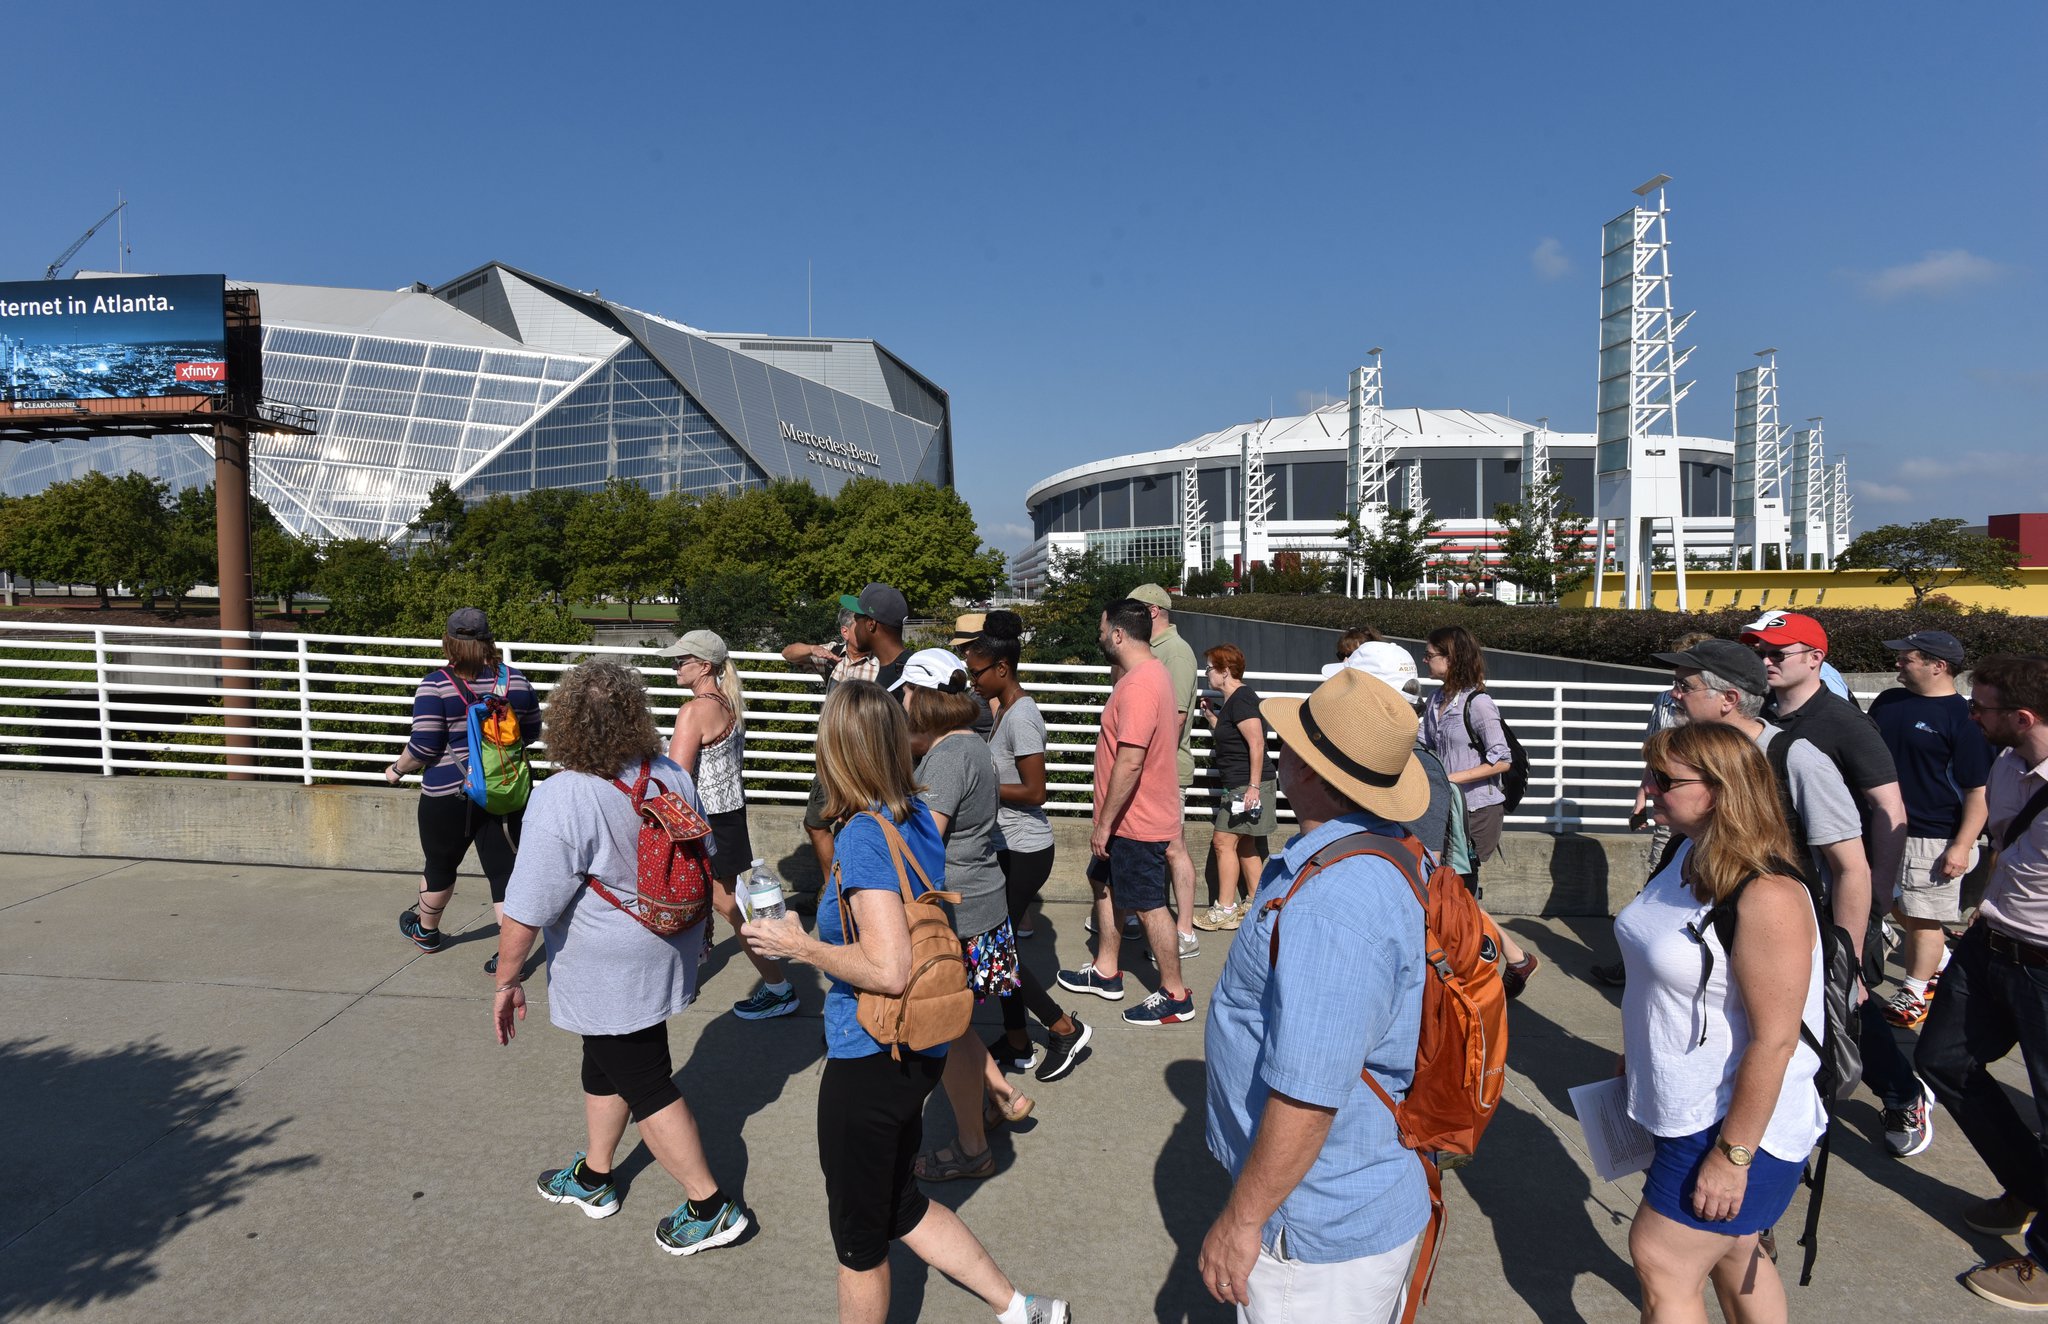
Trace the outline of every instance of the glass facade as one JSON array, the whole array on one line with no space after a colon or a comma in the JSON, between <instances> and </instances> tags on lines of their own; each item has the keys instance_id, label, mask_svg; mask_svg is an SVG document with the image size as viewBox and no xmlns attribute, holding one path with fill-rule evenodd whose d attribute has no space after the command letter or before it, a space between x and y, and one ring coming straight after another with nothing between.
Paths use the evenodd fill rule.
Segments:
<instances>
[{"instance_id":1,"label":"glass facade","mask_svg":"<svg viewBox=\"0 0 2048 1324\"><path fill-rule=\"evenodd\" d=\"M1085 543L1086 550L1096 553L1111 564L1132 564L1161 559L1180 561L1184 553L1178 526L1123 529L1088 534ZM1209 533L1205 528L1203 564L1208 565L1213 558L1206 554L1209 543Z\"/></svg>"}]
</instances>

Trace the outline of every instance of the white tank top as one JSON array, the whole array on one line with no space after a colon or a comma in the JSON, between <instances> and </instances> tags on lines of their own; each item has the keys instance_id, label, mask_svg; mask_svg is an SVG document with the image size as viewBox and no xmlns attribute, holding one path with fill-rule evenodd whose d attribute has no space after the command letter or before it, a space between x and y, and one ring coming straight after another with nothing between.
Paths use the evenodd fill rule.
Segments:
<instances>
[{"instance_id":1,"label":"white tank top","mask_svg":"<svg viewBox=\"0 0 2048 1324\"><path fill-rule=\"evenodd\" d=\"M731 813L745 807L741 768L744 749L744 734L737 721L732 721L721 739L699 748L696 783L706 814ZM714 696L704 696L719 705L730 719L731 714L723 700Z\"/></svg>"},{"instance_id":2,"label":"white tank top","mask_svg":"<svg viewBox=\"0 0 2048 1324\"><path fill-rule=\"evenodd\" d=\"M1680 876L1692 845L1688 840L1615 920L1615 933L1628 968L1622 1006L1629 1114L1654 1135L1667 1138L1696 1134L1727 1116L1738 1068L1752 1037L1747 1011L1733 983L1731 962L1713 928L1703 922L1711 905L1697 900ZM1791 1057L1760 1148L1785 1161L1803 1161L1826 1127L1825 1111L1814 1081L1819 1058L1802 1036ZM1822 961L1817 930L1809 923L1813 934L1803 1020L1817 1042L1824 1032ZM1701 988L1702 944L1712 955L1712 972Z\"/></svg>"}]
</instances>

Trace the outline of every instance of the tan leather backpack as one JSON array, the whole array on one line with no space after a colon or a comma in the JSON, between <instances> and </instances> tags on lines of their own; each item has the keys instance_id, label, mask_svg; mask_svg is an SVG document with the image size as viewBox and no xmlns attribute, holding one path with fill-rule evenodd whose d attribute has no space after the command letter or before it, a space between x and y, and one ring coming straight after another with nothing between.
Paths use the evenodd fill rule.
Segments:
<instances>
[{"instance_id":1,"label":"tan leather backpack","mask_svg":"<svg viewBox=\"0 0 2048 1324\"><path fill-rule=\"evenodd\" d=\"M885 815L865 811L880 827L894 863L909 930L911 953L910 972L899 996L861 990L858 995L857 1018L862 1028L900 1060L904 1048L918 1053L952 1041L968 1030L973 1008L962 944L942 904L959 902L958 893L933 890L932 884L897 828ZM854 918L844 899L839 863L835 858L833 880L840 907L842 927L849 943L859 941ZM913 896L905 866L915 873L926 890Z\"/></svg>"}]
</instances>

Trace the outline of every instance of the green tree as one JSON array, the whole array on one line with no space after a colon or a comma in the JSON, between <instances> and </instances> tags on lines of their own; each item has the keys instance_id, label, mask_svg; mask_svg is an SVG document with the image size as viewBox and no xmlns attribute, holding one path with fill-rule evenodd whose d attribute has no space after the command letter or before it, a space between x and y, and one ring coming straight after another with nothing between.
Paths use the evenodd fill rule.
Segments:
<instances>
[{"instance_id":1,"label":"green tree","mask_svg":"<svg viewBox=\"0 0 2048 1324\"><path fill-rule=\"evenodd\" d=\"M389 634L399 612L399 587L405 568L387 545L374 539L348 538L334 540L324 545L314 583L315 590L329 602L322 626L331 633L369 635Z\"/></svg>"},{"instance_id":2,"label":"green tree","mask_svg":"<svg viewBox=\"0 0 2048 1324\"><path fill-rule=\"evenodd\" d=\"M1440 532L1441 524L1433 515L1402 508L1387 511L1377 530L1364 543L1362 561L1370 578L1387 586L1392 595L1401 596L1412 590L1420 581L1432 562L1432 541Z\"/></svg>"},{"instance_id":3,"label":"green tree","mask_svg":"<svg viewBox=\"0 0 2048 1324\"><path fill-rule=\"evenodd\" d=\"M37 499L31 539L32 555L40 562L37 577L92 584L103 608L109 606L112 588L125 583L139 593L148 593L153 560L164 541L169 519L165 508L166 485L139 473L111 475L91 470L79 478L50 485Z\"/></svg>"},{"instance_id":4,"label":"green tree","mask_svg":"<svg viewBox=\"0 0 2048 1324\"><path fill-rule=\"evenodd\" d=\"M1876 582L1882 585L1906 584L1913 594L1913 605L1919 607L1932 593L1958 583L1973 582L2001 588L2018 586L2019 550L2012 542L1965 533L1963 519L1939 518L1909 525L1884 525L1857 535L1837 558L1835 570L1883 570Z\"/></svg>"},{"instance_id":5,"label":"green tree","mask_svg":"<svg viewBox=\"0 0 2048 1324\"><path fill-rule=\"evenodd\" d=\"M516 497L502 494L493 495L467 508L449 542L452 564L476 572L498 566L515 566L559 601L566 598L574 568L568 537L569 520L589 495L572 489L536 489Z\"/></svg>"},{"instance_id":6,"label":"green tree","mask_svg":"<svg viewBox=\"0 0 2048 1324\"><path fill-rule=\"evenodd\" d=\"M1184 593L1189 597L1217 596L1226 592L1234 578L1234 569L1227 560L1218 559L1207 569L1188 574L1184 587Z\"/></svg>"},{"instance_id":7,"label":"green tree","mask_svg":"<svg viewBox=\"0 0 2048 1324\"><path fill-rule=\"evenodd\" d=\"M566 644L589 642L592 631L561 602L542 592L534 580L513 566L449 569L436 566L429 560L416 558L405 566L391 585L391 616L388 632L402 636L440 638L448 616L460 607L477 607L485 612L498 640Z\"/></svg>"},{"instance_id":8,"label":"green tree","mask_svg":"<svg viewBox=\"0 0 2048 1324\"><path fill-rule=\"evenodd\" d=\"M152 600L159 593L172 598L174 613L183 614L183 599L200 583L219 583L214 488L209 486L182 489L170 503L165 515L161 540L147 560L148 592Z\"/></svg>"},{"instance_id":9,"label":"green tree","mask_svg":"<svg viewBox=\"0 0 2048 1324\"><path fill-rule=\"evenodd\" d=\"M874 479L858 479L844 487L834 500L828 537L812 540L806 550L820 569L806 588L814 592L855 592L869 581L887 582L902 592L915 615L946 616L955 599L984 600L1005 580L1007 560L1000 551L982 544L971 508L954 490L928 483L890 485ZM1176 562L1158 582L1177 585L1181 572Z\"/></svg>"},{"instance_id":10,"label":"green tree","mask_svg":"<svg viewBox=\"0 0 2048 1324\"><path fill-rule=\"evenodd\" d=\"M1504 527L1497 544L1500 553L1497 575L1539 600L1554 600L1582 585L1591 575L1592 567L1582 522L1564 491L1562 474L1553 469L1518 502L1497 505L1493 518Z\"/></svg>"},{"instance_id":11,"label":"green tree","mask_svg":"<svg viewBox=\"0 0 2048 1324\"><path fill-rule=\"evenodd\" d=\"M467 521L468 507L466 501L442 478L433 484L427 501L408 525L417 547L416 555L423 554L445 565L452 562L452 549L460 539Z\"/></svg>"},{"instance_id":12,"label":"green tree","mask_svg":"<svg viewBox=\"0 0 2048 1324\"><path fill-rule=\"evenodd\" d=\"M1079 554L1056 553L1049 568L1048 581L1038 601L1022 612L1031 635L1026 651L1027 660L1055 663L1087 663L1101 660L1099 645L1100 614L1110 603L1128 596L1131 590L1143 583L1173 584L1181 565L1172 559L1130 564L1110 563L1093 550Z\"/></svg>"},{"instance_id":13,"label":"green tree","mask_svg":"<svg viewBox=\"0 0 2048 1324\"><path fill-rule=\"evenodd\" d=\"M279 611L289 616L293 613L296 599L314 587L322 567L318 542L294 533L281 524L267 506L252 500L252 565L255 594L275 599Z\"/></svg>"},{"instance_id":14,"label":"green tree","mask_svg":"<svg viewBox=\"0 0 2048 1324\"><path fill-rule=\"evenodd\" d=\"M783 623L779 591L771 576L759 570L721 570L693 577L678 598L676 617L679 630L708 629L720 635L732 650L754 650L779 639Z\"/></svg>"},{"instance_id":15,"label":"green tree","mask_svg":"<svg viewBox=\"0 0 2048 1324\"><path fill-rule=\"evenodd\" d=\"M588 599L610 598L624 602L630 622L635 604L646 600L665 583L669 550L660 543L653 497L640 484L613 478L599 491L576 505L566 521L564 535L572 568L569 580L570 593Z\"/></svg>"}]
</instances>

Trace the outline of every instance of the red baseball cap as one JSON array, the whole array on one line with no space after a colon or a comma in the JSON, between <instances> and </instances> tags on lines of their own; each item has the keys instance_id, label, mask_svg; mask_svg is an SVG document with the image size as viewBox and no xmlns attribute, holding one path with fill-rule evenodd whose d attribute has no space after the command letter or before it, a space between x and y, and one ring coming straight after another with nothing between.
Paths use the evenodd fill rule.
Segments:
<instances>
[{"instance_id":1,"label":"red baseball cap","mask_svg":"<svg viewBox=\"0 0 2048 1324\"><path fill-rule=\"evenodd\" d=\"M1817 620L1802 613L1775 612L1751 625L1741 636L1741 642L1775 647L1804 646L1825 652L1829 646L1826 632Z\"/></svg>"}]
</instances>

